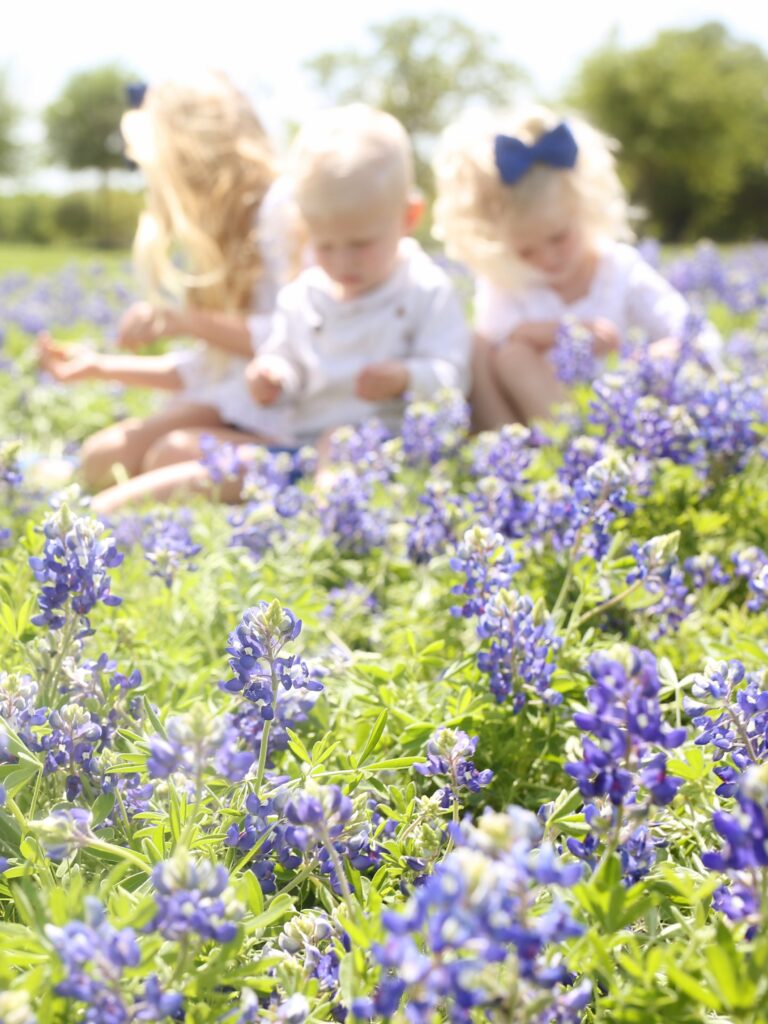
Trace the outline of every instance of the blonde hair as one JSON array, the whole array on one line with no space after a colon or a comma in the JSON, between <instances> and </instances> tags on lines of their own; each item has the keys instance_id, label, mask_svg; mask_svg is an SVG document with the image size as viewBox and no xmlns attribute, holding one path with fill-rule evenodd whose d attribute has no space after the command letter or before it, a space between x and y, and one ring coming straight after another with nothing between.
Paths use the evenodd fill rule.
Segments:
<instances>
[{"instance_id":1,"label":"blonde hair","mask_svg":"<svg viewBox=\"0 0 768 1024\"><path fill-rule=\"evenodd\" d=\"M296 203L303 219L325 218L370 206L383 201L406 205L414 189L413 151L407 133L398 120L389 114L360 103L356 103L320 112L303 126L292 144L289 159Z\"/></svg>"},{"instance_id":2,"label":"blonde hair","mask_svg":"<svg viewBox=\"0 0 768 1024\"><path fill-rule=\"evenodd\" d=\"M516 255L509 239L517 224L558 193L575 204L577 215L593 240L631 240L634 236L630 226L628 201L616 170L613 141L577 117L566 118L579 148L574 169L558 169L536 163L514 185L503 184L495 160L494 140L498 134L510 135L529 145L562 120L550 109L534 105L518 113L488 115L476 114L449 127L444 133L434 163L437 188L433 234L444 242L447 255L466 264L473 271L501 286L515 291L530 282L536 273Z\"/></svg>"},{"instance_id":3,"label":"blonde hair","mask_svg":"<svg viewBox=\"0 0 768 1024\"><path fill-rule=\"evenodd\" d=\"M169 295L193 307L241 312L251 308L255 287L264 272L256 224L259 207L276 174L275 158L263 127L247 98L221 73L207 73L195 82L164 82L148 89L140 110L126 113L122 125L128 155L144 169L148 186L145 210L140 217L133 245L134 262L145 289L155 302Z\"/></svg>"}]
</instances>

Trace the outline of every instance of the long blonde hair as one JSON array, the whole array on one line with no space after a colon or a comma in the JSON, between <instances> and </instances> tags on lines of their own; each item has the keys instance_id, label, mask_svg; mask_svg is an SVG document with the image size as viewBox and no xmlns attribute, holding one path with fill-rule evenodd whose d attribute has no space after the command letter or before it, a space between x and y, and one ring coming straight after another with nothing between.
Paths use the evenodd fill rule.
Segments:
<instances>
[{"instance_id":1,"label":"long blonde hair","mask_svg":"<svg viewBox=\"0 0 768 1024\"><path fill-rule=\"evenodd\" d=\"M222 73L207 73L195 82L165 82L149 88L140 109L124 115L122 126L129 156L144 170L148 186L145 210L140 217L132 250L137 272L149 296L157 302L169 298L196 308L245 311L252 307L256 287L264 271L256 221L261 202L276 174L276 160L262 125L247 98Z\"/></svg>"},{"instance_id":2,"label":"long blonde hair","mask_svg":"<svg viewBox=\"0 0 768 1024\"><path fill-rule=\"evenodd\" d=\"M617 173L614 155L616 143L579 118L569 116L566 120L578 144L577 164L568 171L535 164L514 186L503 183L495 163L494 141L497 134L508 134L530 145L562 120L550 109L532 105L516 113L473 114L445 130L434 163L438 194L434 210L434 235L445 243L446 253L505 289L516 290L530 283L532 272L516 255L510 243L510 235L521 218L559 194L574 201L577 215L593 239L632 240L627 196Z\"/></svg>"}]
</instances>

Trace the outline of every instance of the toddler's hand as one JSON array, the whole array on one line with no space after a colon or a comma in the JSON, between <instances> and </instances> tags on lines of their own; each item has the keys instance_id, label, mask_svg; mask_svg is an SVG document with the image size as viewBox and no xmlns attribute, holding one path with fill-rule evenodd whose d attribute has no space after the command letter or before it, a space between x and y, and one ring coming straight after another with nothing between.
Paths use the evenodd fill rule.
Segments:
<instances>
[{"instance_id":1,"label":"toddler's hand","mask_svg":"<svg viewBox=\"0 0 768 1024\"><path fill-rule=\"evenodd\" d=\"M133 351L140 349L162 337L166 328L166 318L163 312L149 302L136 302L123 315L120 322L117 341L119 347Z\"/></svg>"},{"instance_id":2,"label":"toddler's hand","mask_svg":"<svg viewBox=\"0 0 768 1024\"><path fill-rule=\"evenodd\" d=\"M247 365L246 376L251 394L258 403L265 406L273 405L283 392L283 384L279 372L268 356L258 356Z\"/></svg>"},{"instance_id":3,"label":"toddler's hand","mask_svg":"<svg viewBox=\"0 0 768 1024\"><path fill-rule=\"evenodd\" d=\"M38 335L37 342L38 361L41 369L53 376L55 380L66 383L99 377L99 354L85 345L70 344L66 345L56 342L49 333L44 332Z\"/></svg>"},{"instance_id":4,"label":"toddler's hand","mask_svg":"<svg viewBox=\"0 0 768 1024\"><path fill-rule=\"evenodd\" d=\"M665 337L652 342L648 347L648 354L651 359L660 359L673 361L677 359L680 353L681 344L679 339L674 337Z\"/></svg>"},{"instance_id":5,"label":"toddler's hand","mask_svg":"<svg viewBox=\"0 0 768 1024\"><path fill-rule=\"evenodd\" d=\"M400 397L407 390L410 378L407 367L401 362L395 361L385 361L367 366L357 376L355 389L357 397L370 401L380 401Z\"/></svg>"},{"instance_id":6,"label":"toddler's hand","mask_svg":"<svg viewBox=\"0 0 768 1024\"><path fill-rule=\"evenodd\" d=\"M620 336L616 325L609 319L602 317L598 317L590 321L585 321L585 326L592 332L594 340L593 345L593 351L596 356L604 356L611 352L618 351L620 344Z\"/></svg>"}]
</instances>

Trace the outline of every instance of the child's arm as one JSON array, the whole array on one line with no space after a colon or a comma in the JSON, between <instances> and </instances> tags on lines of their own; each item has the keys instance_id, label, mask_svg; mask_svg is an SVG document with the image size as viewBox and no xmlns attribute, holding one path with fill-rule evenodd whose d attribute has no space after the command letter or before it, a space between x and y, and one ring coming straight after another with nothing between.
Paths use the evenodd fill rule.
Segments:
<instances>
[{"instance_id":1,"label":"child's arm","mask_svg":"<svg viewBox=\"0 0 768 1024\"><path fill-rule=\"evenodd\" d=\"M469 391L470 375L471 341L469 328L458 299L450 283L446 281L444 285L433 286L419 317L419 325L408 356L401 360L390 360L370 364L357 376L356 391L359 397L372 401L380 401L400 397L407 391L419 398L430 398L442 388L457 388L465 394Z\"/></svg>"},{"instance_id":2,"label":"child's arm","mask_svg":"<svg viewBox=\"0 0 768 1024\"><path fill-rule=\"evenodd\" d=\"M256 401L263 405L271 405L281 397L296 398L306 386L309 368L300 340L302 329L300 313L292 307L293 290L286 290L280 297L277 309L271 321L271 331L246 369L246 376L251 393Z\"/></svg>"},{"instance_id":3,"label":"child's arm","mask_svg":"<svg viewBox=\"0 0 768 1024\"><path fill-rule=\"evenodd\" d=\"M238 356L250 356L254 348L248 318L242 314L211 310L161 308L140 301L126 311L120 323L118 341L120 347L135 351L156 340L186 335L201 339L213 348Z\"/></svg>"},{"instance_id":4,"label":"child's arm","mask_svg":"<svg viewBox=\"0 0 768 1024\"><path fill-rule=\"evenodd\" d=\"M115 354L98 352L86 346L57 343L50 335L44 334L38 337L38 351L40 367L61 382L67 383L85 380L113 381L127 386L144 387L175 391L182 389L183 383L173 356L148 356Z\"/></svg>"}]
</instances>

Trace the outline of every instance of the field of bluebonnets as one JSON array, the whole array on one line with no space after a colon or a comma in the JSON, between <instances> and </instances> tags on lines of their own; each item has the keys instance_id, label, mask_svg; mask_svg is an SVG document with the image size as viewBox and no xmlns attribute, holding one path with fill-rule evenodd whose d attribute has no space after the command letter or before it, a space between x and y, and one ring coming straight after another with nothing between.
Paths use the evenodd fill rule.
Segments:
<instances>
[{"instance_id":1,"label":"field of bluebonnets","mask_svg":"<svg viewBox=\"0 0 768 1024\"><path fill-rule=\"evenodd\" d=\"M310 452L250 459L243 505L230 508L200 501L95 520L77 489L47 490L39 456L67 454L86 433L149 401L95 384L62 389L36 376L33 340L38 329L109 336L128 297L125 277L85 265L38 277L10 272L0 282L2 315L0 635L0 1023L305 1021L688 1022L764 1022L768 1009L768 247L755 246L726 253L705 244L662 268L725 336L725 370L713 377L687 344L677 362L619 361L595 384L576 381L573 403L549 426L467 438L465 405L454 396L410 407L402 439L386 439L375 424L337 437L335 485L313 492ZM235 452L212 449L205 458L216 479L236 470Z\"/></svg>"}]
</instances>

